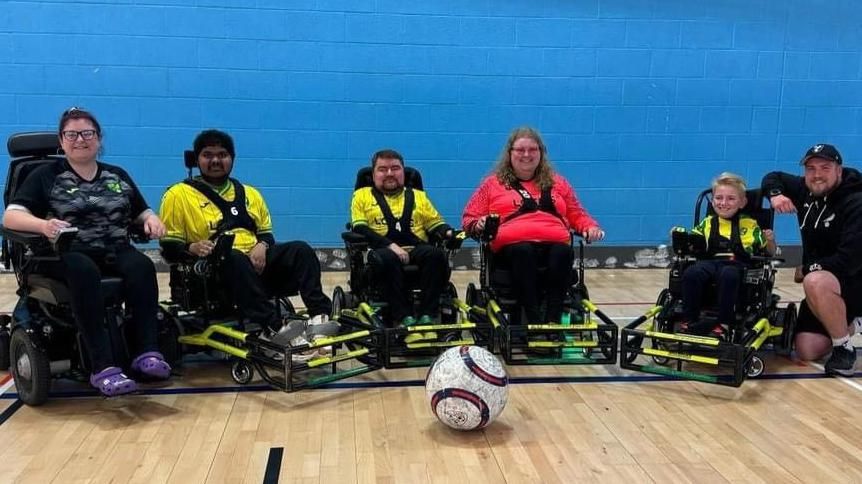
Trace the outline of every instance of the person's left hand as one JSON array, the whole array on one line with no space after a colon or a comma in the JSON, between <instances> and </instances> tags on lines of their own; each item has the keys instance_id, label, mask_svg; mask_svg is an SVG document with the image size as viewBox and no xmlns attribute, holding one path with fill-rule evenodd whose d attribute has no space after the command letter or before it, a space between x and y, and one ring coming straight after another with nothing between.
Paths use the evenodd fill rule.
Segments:
<instances>
[{"instance_id":1,"label":"person's left hand","mask_svg":"<svg viewBox=\"0 0 862 484\"><path fill-rule=\"evenodd\" d=\"M143 224L144 233L151 239L159 239L165 235L166 231L166 227L156 214L152 214L146 218Z\"/></svg>"},{"instance_id":2,"label":"person's left hand","mask_svg":"<svg viewBox=\"0 0 862 484\"><path fill-rule=\"evenodd\" d=\"M584 237L588 243L602 240L605 236L605 232L598 226L595 226L590 228L584 233Z\"/></svg>"},{"instance_id":3,"label":"person's left hand","mask_svg":"<svg viewBox=\"0 0 862 484\"><path fill-rule=\"evenodd\" d=\"M266 263L266 254L267 246L264 244L259 242L252 248L248 255L256 272L261 275L264 270Z\"/></svg>"}]
</instances>

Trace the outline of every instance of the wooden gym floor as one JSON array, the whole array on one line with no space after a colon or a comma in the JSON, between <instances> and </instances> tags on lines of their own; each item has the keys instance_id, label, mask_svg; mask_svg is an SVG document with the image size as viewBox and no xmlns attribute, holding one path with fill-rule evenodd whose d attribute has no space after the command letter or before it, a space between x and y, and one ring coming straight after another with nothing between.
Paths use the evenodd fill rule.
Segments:
<instances>
[{"instance_id":1,"label":"wooden gym floor","mask_svg":"<svg viewBox=\"0 0 862 484\"><path fill-rule=\"evenodd\" d=\"M139 395L108 399L93 396L82 383L54 382L59 394L37 409L19 405L8 375L0 373L3 395L0 401L0 482L66 483L85 482L306 482L310 483L401 482L862 482L862 420L857 416L862 400L859 379L825 378L817 367L767 355L766 377L747 381L739 389L663 378L604 366L510 368L509 403L499 419L482 432L459 433L440 425L430 411L422 387L425 369L382 370L337 383L330 388L284 394L254 382L242 392L232 382L224 362L193 360L167 386L146 386ZM587 283L594 302L622 325L651 306L667 279L666 269L588 270ZM784 301L798 301L801 292L786 269L781 271L776 288ZM5 274L0 277L0 309L10 310L14 302L15 278ZM458 271L453 278L461 291L477 274ZM344 282L345 273L326 273L326 290Z\"/></svg>"}]
</instances>

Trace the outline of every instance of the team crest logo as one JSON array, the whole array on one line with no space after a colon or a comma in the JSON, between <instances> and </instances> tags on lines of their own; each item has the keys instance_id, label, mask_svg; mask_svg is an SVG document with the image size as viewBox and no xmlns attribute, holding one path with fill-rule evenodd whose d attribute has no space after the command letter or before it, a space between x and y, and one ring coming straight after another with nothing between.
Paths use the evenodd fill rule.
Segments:
<instances>
[{"instance_id":1,"label":"team crest logo","mask_svg":"<svg viewBox=\"0 0 862 484\"><path fill-rule=\"evenodd\" d=\"M106 188L111 191L117 193L122 193L122 189L119 182L114 181L110 181L106 183Z\"/></svg>"}]
</instances>

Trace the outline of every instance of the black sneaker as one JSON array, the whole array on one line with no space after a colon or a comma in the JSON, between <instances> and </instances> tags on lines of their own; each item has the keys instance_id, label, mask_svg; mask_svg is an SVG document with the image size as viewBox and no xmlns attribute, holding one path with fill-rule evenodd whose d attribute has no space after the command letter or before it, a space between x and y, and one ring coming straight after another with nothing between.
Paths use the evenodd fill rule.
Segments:
<instances>
[{"instance_id":1,"label":"black sneaker","mask_svg":"<svg viewBox=\"0 0 862 484\"><path fill-rule=\"evenodd\" d=\"M854 376L854 368L856 360L856 354L855 349L848 349L843 346L833 347L832 353L825 365L825 373L828 375L838 375L848 377Z\"/></svg>"}]
</instances>

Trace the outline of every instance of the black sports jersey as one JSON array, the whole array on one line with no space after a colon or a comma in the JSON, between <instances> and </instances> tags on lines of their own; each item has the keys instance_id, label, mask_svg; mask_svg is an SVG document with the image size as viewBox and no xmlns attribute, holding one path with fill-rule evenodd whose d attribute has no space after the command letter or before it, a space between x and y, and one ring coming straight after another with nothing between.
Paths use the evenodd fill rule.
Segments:
<instances>
[{"instance_id":1,"label":"black sports jersey","mask_svg":"<svg viewBox=\"0 0 862 484\"><path fill-rule=\"evenodd\" d=\"M21 205L39 218L57 218L68 222L79 230L72 249L102 249L129 243L129 227L141 213L149 208L135 184L122 168L99 162L96 174L92 181L86 181L73 171L67 160L60 160L39 168L26 178L22 185L13 196L9 205Z\"/></svg>"}]
</instances>

